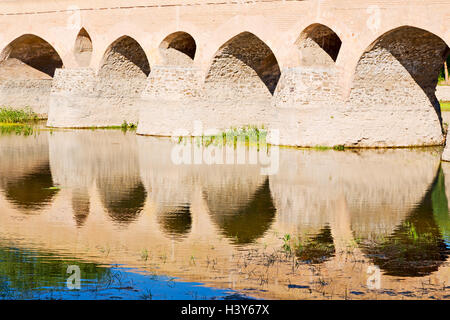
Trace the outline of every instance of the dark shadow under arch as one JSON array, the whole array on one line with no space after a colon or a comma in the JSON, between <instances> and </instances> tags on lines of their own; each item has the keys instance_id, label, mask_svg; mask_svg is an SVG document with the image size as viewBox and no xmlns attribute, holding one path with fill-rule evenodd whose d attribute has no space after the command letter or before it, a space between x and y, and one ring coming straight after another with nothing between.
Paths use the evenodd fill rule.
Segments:
<instances>
[{"instance_id":1,"label":"dark shadow under arch","mask_svg":"<svg viewBox=\"0 0 450 320\"><path fill-rule=\"evenodd\" d=\"M9 70L2 70L2 74L6 72L6 77L13 79L16 78L23 78L44 79L53 77L56 69L64 66L61 58L54 48L45 40L35 35L29 34L25 34L12 41L3 51L0 59L2 62L2 69L6 68ZM34 71L26 68L24 65L31 67ZM25 75L19 73L21 73L28 73Z\"/></svg>"},{"instance_id":2,"label":"dark shadow under arch","mask_svg":"<svg viewBox=\"0 0 450 320\"><path fill-rule=\"evenodd\" d=\"M7 183L5 189L5 196L10 201L24 213L27 214L37 214L41 209L50 204L55 196L59 191L54 184L49 163L47 163L37 168L30 173L18 179L16 179Z\"/></svg>"},{"instance_id":3,"label":"dark shadow under arch","mask_svg":"<svg viewBox=\"0 0 450 320\"><path fill-rule=\"evenodd\" d=\"M342 44L341 40L337 34L327 26L320 24L313 24L306 28L297 39L296 44L301 52L302 61L301 65L313 65L317 64L322 65L331 64L336 61Z\"/></svg>"},{"instance_id":4,"label":"dark shadow under arch","mask_svg":"<svg viewBox=\"0 0 450 320\"><path fill-rule=\"evenodd\" d=\"M175 240L179 240L184 238L188 235L191 230L192 226L192 218L189 205L184 206L180 206L166 213L158 215L158 221L164 234Z\"/></svg>"},{"instance_id":5,"label":"dark shadow under arch","mask_svg":"<svg viewBox=\"0 0 450 320\"><path fill-rule=\"evenodd\" d=\"M196 49L197 48L196 43L193 37L189 34L185 32L180 31L171 34L164 39L161 43L159 47L161 54L165 60L165 64L170 65L187 65L191 64L195 57Z\"/></svg>"},{"instance_id":6,"label":"dark shadow under arch","mask_svg":"<svg viewBox=\"0 0 450 320\"><path fill-rule=\"evenodd\" d=\"M113 75L117 76L121 76L129 78L136 77L147 77L150 72L150 65L144 50L136 40L128 36L122 36L111 44L106 51L103 57L99 73L99 76Z\"/></svg>"},{"instance_id":7,"label":"dark shadow under arch","mask_svg":"<svg viewBox=\"0 0 450 320\"><path fill-rule=\"evenodd\" d=\"M243 32L228 41L218 49L214 57L210 68L206 78L206 82L222 84L238 84L241 86L247 86L250 91L258 87L254 84L257 76L272 96L281 74L277 59L272 51L263 41L253 34L249 32Z\"/></svg>"},{"instance_id":8,"label":"dark shadow under arch","mask_svg":"<svg viewBox=\"0 0 450 320\"><path fill-rule=\"evenodd\" d=\"M206 194L206 200L211 212L212 219L218 226L226 237L230 239L234 244L243 245L252 243L264 235L271 226L276 214L276 210L274 206L269 184L268 177L263 184L259 187L248 201L242 204L232 212L225 213L220 209L222 205L228 210L229 203L216 204L211 203L216 200L214 196ZM225 199L235 197L239 198L238 195L229 194L220 196Z\"/></svg>"},{"instance_id":9,"label":"dark shadow under arch","mask_svg":"<svg viewBox=\"0 0 450 320\"><path fill-rule=\"evenodd\" d=\"M435 179L419 205L414 208L406 219L404 219L386 239L360 245L363 251L385 274L393 276L412 277L420 277L429 275L437 270L448 258L450 254L450 248L444 243L441 227L442 222L437 217L437 210L442 210L444 205L446 206L445 210L447 214L446 226L450 225L449 221L447 202L445 194L445 188L444 175L440 167Z\"/></svg>"},{"instance_id":10,"label":"dark shadow under arch","mask_svg":"<svg viewBox=\"0 0 450 320\"><path fill-rule=\"evenodd\" d=\"M426 30L410 26L402 26L385 33L373 42L361 56L355 71L351 95L352 100L363 103L374 103L374 101L366 101L371 95L377 98L374 89L379 90L381 98L389 103L391 100L394 104L403 105L425 104L424 97L428 100L428 104L432 104L442 124L440 105L435 95L439 73L445 60L450 53L448 45L438 36Z\"/></svg>"},{"instance_id":11,"label":"dark shadow under arch","mask_svg":"<svg viewBox=\"0 0 450 320\"><path fill-rule=\"evenodd\" d=\"M74 51L75 58L80 67L85 67L89 66L91 60L93 48L91 37L88 33L85 28L82 28L78 34L75 42Z\"/></svg>"},{"instance_id":12,"label":"dark shadow under arch","mask_svg":"<svg viewBox=\"0 0 450 320\"><path fill-rule=\"evenodd\" d=\"M76 223L77 227L82 227L84 224L90 212L90 204L89 193L87 189L83 189L79 188L81 189L76 189L72 191L72 202L73 216Z\"/></svg>"},{"instance_id":13,"label":"dark shadow under arch","mask_svg":"<svg viewBox=\"0 0 450 320\"><path fill-rule=\"evenodd\" d=\"M139 216L144 206L147 195L145 188L139 180L133 183L126 183L122 180L122 185L118 185L119 180L100 179L98 182L98 187L101 199L102 202L112 220L117 223L122 225L126 225L136 220Z\"/></svg>"}]
</instances>

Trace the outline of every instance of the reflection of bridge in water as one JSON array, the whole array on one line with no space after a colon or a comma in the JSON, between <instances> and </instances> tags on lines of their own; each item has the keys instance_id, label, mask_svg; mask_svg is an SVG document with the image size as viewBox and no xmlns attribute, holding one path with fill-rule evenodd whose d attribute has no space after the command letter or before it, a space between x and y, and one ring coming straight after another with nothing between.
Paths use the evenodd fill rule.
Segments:
<instances>
[{"instance_id":1,"label":"reflection of bridge in water","mask_svg":"<svg viewBox=\"0 0 450 320\"><path fill-rule=\"evenodd\" d=\"M268 297L306 297L314 295L306 290L288 290L288 284L310 285L311 279L330 279L323 291L328 295L341 296L347 288L367 292L367 268L375 263L383 272L381 288L398 292L406 288L420 288L424 281L445 286L450 279L450 271L446 261L450 230L447 198L444 178L450 175L450 168L445 163L440 170L440 153L438 149L414 150L369 150L354 152L322 151L281 149L279 174L269 177L261 175L258 165L175 165L169 160L173 144L165 140L100 130L95 132L81 131L42 132L35 137L1 137L0 148L4 158L0 165L0 232L5 241L20 247L31 247L103 263L120 263L147 269L159 268L157 272L220 286L234 286L238 289L263 287L269 291L257 294ZM305 249L310 238L326 242L327 258L316 264L301 264L293 275L291 265L287 262L264 266L264 261L251 255L258 250L268 255L283 244L281 239L285 233L303 239ZM149 261L142 261L142 250L149 250ZM310 259L309 252L304 251L298 256L305 260ZM395 251L400 243L407 255ZM366 293L388 298L379 291ZM397 276L409 276L400 282ZM400 274L399 267L406 272Z\"/></svg>"}]
</instances>

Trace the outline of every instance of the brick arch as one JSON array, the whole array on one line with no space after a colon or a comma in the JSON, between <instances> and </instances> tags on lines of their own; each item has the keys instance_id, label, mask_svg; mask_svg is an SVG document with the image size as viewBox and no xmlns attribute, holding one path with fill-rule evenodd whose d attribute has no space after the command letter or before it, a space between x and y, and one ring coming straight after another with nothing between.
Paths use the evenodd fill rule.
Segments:
<instances>
[{"instance_id":1,"label":"brick arch","mask_svg":"<svg viewBox=\"0 0 450 320\"><path fill-rule=\"evenodd\" d=\"M337 59L342 45L342 41L338 35L330 28L323 24L317 23L313 23L304 29L296 40L295 45L300 52L300 65L333 65Z\"/></svg>"},{"instance_id":2,"label":"brick arch","mask_svg":"<svg viewBox=\"0 0 450 320\"><path fill-rule=\"evenodd\" d=\"M283 62L282 58L286 49L285 34L279 27L270 20L261 16L245 16L237 15L221 24L216 28L197 35L191 33L197 41L203 52L198 52L200 61L198 63L206 73L211 65L211 62L214 58L218 49L225 43L234 37L244 32L249 32L258 38L268 46L277 58L281 69L283 66Z\"/></svg>"},{"instance_id":3,"label":"brick arch","mask_svg":"<svg viewBox=\"0 0 450 320\"><path fill-rule=\"evenodd\" d=\"M197 46L195 39L188 33L183 31L178 31L172 33L164 38L161 42L159 46L159 51L164 61L164 65L172 65L185 66L192 65L195 57Z\"/></svg>"},{"instance_id":4,"label":"brick arch","mask_svg":"<svg viewBox=\"0 0 450 320\"><path fill-rule=\"evenodd\" d=\"M52 78L57 68L62 68L64 64L59 54L51 44L39 36L32 34L23 34L12 41L4 48L1 54L0 59L2 63L4 77L16 79L18 78L47 79Z\"/></svg>"},{"instance_id":5,"label":"brick arch","mask_svg":"<svg viewBox=\"0 0 450 320\"><path fill-rule=\"evenodd\" d=\"M150 66L149 61L145 52L141 45L132 37L125 35L115 40L106 50L100 64L98 73L101 78L108 74L121 77L119 76L146 78L150 72Z\"/></svg>"},{"instance_id":6,"label":"brick arch","mask_svg":"<svg viewBox=\"0 0 450 320\"><path fill-rule=\"evenodd\" d=\"M437 35L424 29L408 25L404 25L385 32L369 45L361 55L352 72L352 81L348 91L347 103L357 112L367 113L367 117L360 124L365 140L378 145L387 146L437 145L443 143L443 132L440 105L435 95L435 91L439 73L445 58L450 53L448 45Z\"/></svg>"},{"instance_id":7,"label":"brick arch","mask_svg":"<svg viewBox=\"0 0 450 320\"><path fill-rule=\"evenodd\" d=\"M430 29L425 23L421 24L416 22L406 21L391 21L391 23L387 24L375 32L368 31L362 36L356 42L349 44L344 40L339 59L342 64L342 68L343 72L341 81L343 89L342 93L344 98L348 99L354 81L355 71L360 60L364 53L380 39L394 31L403 28L409 27L423 30L441 39L448 46L450 43L450 32L444 32L440 29Z\"/></svg>"},{"instance_id":8,"label":"brick arch","mask_svg":"<svg viewBox=\"0 0 450 320\"><path fill-rule=\"evenodd\" d=\"M140 49L144 52L147 60L150 66L155 65L155 55L153 51L153 47L157 47L157 44L153 45L154 39L153 34L150 34L138 26L128 21L124 22L119 22L110 28L106 33L97 27L86 24L93 43L93 52L92 56L91 67L98 73L103 65L105 59L105 55L118 40L121 40L126 37L129 38L139 45Z\"/></svg>"},{"instance_id":9,"label":"brick arch","mask_svg":"<svg viewBox=\"0 0 450 320\"><path fill-rule=\"evenodd\" d=\"M439 72L445 59L450 53L448 45L438 36L426 30L411 26L401 26L384 33L369 45L360 57L354 71L352 89L350 93L350 99L357 100L367 103L364 99L370 90L372 98L381 97L376 94L377 88L383 91L382 99L389 103L396 102L399 97L399 91L403 92L402 96L407 95L407 100L402 103L430 105L439 113L440 109L439 104L435 96L435 90ZM406 93L402 88L408 88Z\"/></svg>"},{"instance_id":10,"label":"brick arch","mask_svg":"<svg viewBox=\"0 0 450 320\"><path fill-rule=\"evenodd\" d=\"M310 14L303 17L299 22L294 24L287 30L283 31L278 34L277 47L281 47L284 49L276 55L280 58L280 64L284 67L295 67L301 65L301 58L299 46L305 38L312 35L312 31L329 30L341 41L341 45L339 49L339 53L335 62L336 65L341 64L343 59L345 58L344 53L346 46L352 46L351 41L347 41L352 38L353 30L343 21L336 21Z\"/></svg>"},{"instance_id":11,"label":"brick arch","mask_svg":"<svg viewBox=\"0 0 450 320\"><path fill-rule=\"evenodd\" d=\"M244 31L233 37L222 45L215 54L208 71L205 79L205 83L209 89L227 87L234 96L246 96L249 94L264 97L270 97L274 92L281 74L277 59L272 51L259 37L248 31Z\"/></svg>"},{"instance_id":12,"label":"brick arch","mask_svg":"<svg viewBox=\"0 0 450 320\"><path fill-rule=\"evenodd\" d=\"M92 40L90 35L86 28L82 27L78 33L75 40L74 49L74 55L76 61L80 67L86 67L90 65L91 60L92 56L93 46Z\"/></svg>"}]
</instances>

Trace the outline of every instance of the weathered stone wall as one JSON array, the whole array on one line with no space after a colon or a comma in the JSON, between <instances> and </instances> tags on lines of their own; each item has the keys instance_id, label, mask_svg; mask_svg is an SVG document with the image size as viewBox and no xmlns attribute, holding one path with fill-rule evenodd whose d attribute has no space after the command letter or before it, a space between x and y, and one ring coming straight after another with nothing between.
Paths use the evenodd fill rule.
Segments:
<instances>
[{"instance_id":1,"label":"weathered stone wall","mask_svg":"<svg viewBox=\"0 0 450 320\"><path fill-rule=\"evenodd\" d=\"M195 119L202 112L201 95L201 70L190 67L168 66L155 66L152 71L147 81L147 85L139 102L140 110L139 124L137 133L141 134L170 136L177 130L184 128L191 128Z\"/></svg>"},{"instance_id":2,"label":"weathered stone wall","mask_svg":"<svg viewBox=\"0 0 450 320\"><path fill-rule=\"evenodd\" d=\"M132 79L108 78L105 77L101 78L97 77L92 69L86 68L80 68L78 69L58 69L54 77L51 94L47 125L53 127L76 127L80 128L89 127L97 127L116 126L121 125L125 120L129 123L137 123L139 119L138 101L140 95L136 91L136 82L141 88L146 82L142 80L136 81Z\"/></svg>"},{"instance_id":3,"label":"weathered stone wall","mask_svg":"<svg viewBox=\"0 0 450 320\"><path fill-rule=\"evenodd\" d=\"M63 64L61 59L57 53L49 43L39 37L32 35L24 35L11 42L2 52L0 60L0 105L20 109L29 108L36 113L42 118L46 118L48 113L49 100L52 78L57 68L61 68Z\"/></svg>"},{"instance_id":4,"label":"weathered stone wall","mask_svg":"<svg viewBox=\"0 0 450 320\"><path fill-rule=\"evenodd\" d=\"M201 121L204 131L213 130L223 131L232 127L239 127L251 124L256 125L266 124L272 115L270 99L254 100L250 99L236 100L236 97L230 97L229 100L216 99L211 94L210 87L203 82L203 74L200 69L188 67L164 66L155 66L150 74L147 85L140 102L140 115L137 133L145 135L158 135L169 136L182 133L191 135L196 134L202 134L202 132L194 132L194 122Z\"/></svg>"},{"instance_id":5,"label":"weathered stone wall","mask_svg":"<svg viewBox=\"0 0 450 320\"><path fill-rule=\"evenodd\" d=\"M270 128L279 130L279 143L285 145L307 146L326 145L333 145L338 141L342 141L342 135L336 133L332 127L334 118L339 115L339 106L342 106L342 97L339 90L339 73L336 69L335 62L338 56L341 45L341 40L332 30L322 25L314 24L306 29L296 41L300 60L299 66L284 69L274 95L272 103L274 114L270 121Z\"/></svg>"},{"instance_id":6,"label":"weathered stone wall","mask_svg":"<svg viewBox=\"0 0 450 320\"><path fill-rule=\"evenodd\" d=\"M54 79L50 104L48 125L55 127L94 127L117 126L125 122L137 124L139 120L139 100L146 84L147 76L150 72L150 67L145 54L137 42L129 37L123 37L112 44L105 55L103 64L97 75L91 68L65 69L58 69Z\"/></svg>"},{"instance_id":7,"label":"weathered stone wall","mask_svg":"<svg viewBox=\"0 0 450 320\"><path fill-rule=\"evenodd\" d=\"M369 47L360 59L355 71L355 75L349 99L344 99L340 93L338 78L332 80L312 74L310 79L316 79L317 87L303 93L301 89L310 86L315 81L299 80L300 76L292 76L298 83L292 85L284 71L275 96L275 105L278 109L272 127L280 130L280 144L306 146L323 145L327 146L340 145L355 147L379 147L402 146L437 145L443 143L439 104L435 94L438 74L448 50L447 45L439 38L423 30L404 26L381 37ZM305 64L318 64L320 60L327 71L321 75L333 73L332 58L316 59L320 52L315 41L311 47L315 50ZM330 81L332 85L331 91L327 88ZM282 110L283 106L292 110Z\"/></svg>"},{"instance_id":8,"label":"weathered stone wall","mask_svg":"<svg viewBox=\"0 0 450 320\"><path fill-rule=\"evenodd\" d=\"M49 101L52 83L52 80L21 79L23 80L0 80L0 106L6 106L18 109L29 108L34 112L37 113L40 118L47 118L49 106Z\"/></svg>"},{"instance_id":9,"label":"weathered stone wall","mask_svg":"<svg viewBox=\"0 0 450 320\"><path fill-rule=\"evenodd\" d=\"M354 140L364 139L362 145L399 146L441 144L443 140L440 118L440 107L435 95L435 90L437 83L437 76L442 66L448 46L438 37L420 29L409 27L404 27L393 31L384 36L371 46L362 56L355 71L355 77L350 96L349 103L355 122L359 119L358 124L361 128L360 136L355 136Z\"/></svg>"}]
</instances>

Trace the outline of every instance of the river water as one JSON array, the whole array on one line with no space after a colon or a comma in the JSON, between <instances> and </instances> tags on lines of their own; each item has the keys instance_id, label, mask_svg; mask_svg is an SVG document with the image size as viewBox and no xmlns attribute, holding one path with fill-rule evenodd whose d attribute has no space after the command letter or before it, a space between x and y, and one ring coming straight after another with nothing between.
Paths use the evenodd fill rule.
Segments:
<instances>
[{"instance_id":1,"label":"river water","mask_svg":"<svg viewBox=\"0 0 450 320\"><path fill-rule=\"evenodd\" d=\"M450 186L450 164L439 162L442 148L355 150L268 148L250 143L235 143L223 148L214 143L195 140L173 141L168 138L145 137L119 130L52 130L41 127L29 132L4 131L0 137L0 296L6 299L359 299L450 298L450 218L449 214ZM210 160L226 149L222 163Z\"/></svg>"}]
</instances>

